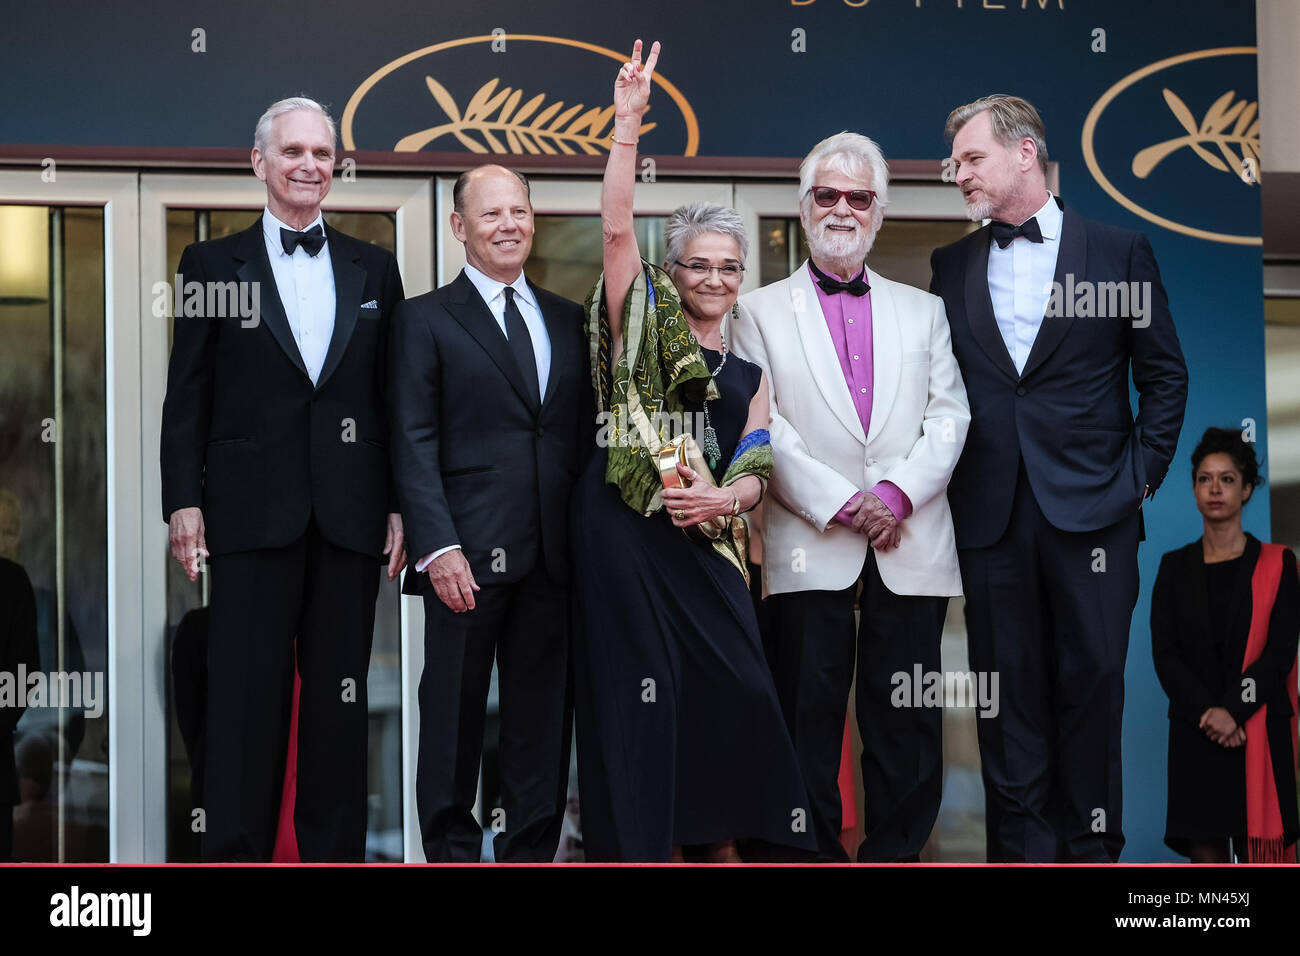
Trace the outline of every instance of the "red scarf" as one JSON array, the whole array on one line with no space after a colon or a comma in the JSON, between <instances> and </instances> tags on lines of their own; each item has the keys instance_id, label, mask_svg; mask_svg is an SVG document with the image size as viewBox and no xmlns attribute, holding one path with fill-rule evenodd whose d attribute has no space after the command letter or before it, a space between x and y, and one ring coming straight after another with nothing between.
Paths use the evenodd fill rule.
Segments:
<instances>
[{"instance_id":1,"label":"red scarf","mask_svg":"<svg viewBox=\"0 0 1300 956\"><path fill-rule=\"evenodd\" d=\"M1283 825L1266 722L1267 705L1262 705L1246 722L1246 785L1248 862L1296 862L1295 846L1285 847ZM1242 666L1243 672L1257 660L1266 645L1271 614L1281 580L1284 546L1263 542L1260 556L1252 576L1252 615L1248 641ZM1297 669L1294 661L1286 682L1292 706L1291 729L1291 765L1295 766L1297 735Z\"/></svg>"}]
</instances>

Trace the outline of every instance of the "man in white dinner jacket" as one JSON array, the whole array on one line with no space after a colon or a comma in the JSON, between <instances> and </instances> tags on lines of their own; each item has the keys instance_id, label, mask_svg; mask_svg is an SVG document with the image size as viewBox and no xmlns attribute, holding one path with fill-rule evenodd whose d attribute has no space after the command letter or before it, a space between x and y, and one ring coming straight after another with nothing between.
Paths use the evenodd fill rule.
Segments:
<instances>
[{"instance_id":1,"label":"man in white dinner jacket","mask_svg":"<svg viewBox=\"0 0 1300 956\"><path fill-rule=\"evenodd\" d=\"M970 417L966 393L953 353L942 299L883 277L864 266L888 201L888 168L874 141L846 131L818 143L800 167L800 210L812 257L788 278L742 296L730 336L735 353L763 367L770 383L775 467L764 515L763 593L773 601L778 633L772 664L785 715L803 770L821 860L848 860L840 841L841 805L837 781L848 695L857 665L857 717L863 742L865 838L858 851L859 861L916 861L936 818L942 790L942 709L913 685L919 676L940 671L940 642L948 598L962 592L946 487L963 448ZM854 605L860 583L860 625L854 625Z\"/></svg>"}]
</instances>

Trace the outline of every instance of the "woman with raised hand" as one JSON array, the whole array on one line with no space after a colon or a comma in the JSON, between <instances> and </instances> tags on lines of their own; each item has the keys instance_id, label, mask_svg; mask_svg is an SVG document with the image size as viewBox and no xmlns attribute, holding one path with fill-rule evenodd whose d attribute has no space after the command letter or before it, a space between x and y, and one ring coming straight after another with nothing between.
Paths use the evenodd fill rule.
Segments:
<instances>
[{"instance_id":1,"label":"woman with raised hand","mask_svg":"<svg viewBox=\"0 0 1300 956\"><path fill-rule=\"evenodd\" d=\"M584 849L588 860L666 861L698 856L713 862L741 862L742 857L791 857L814 848L799 770L764 656L747 584L744 515L759 502L772 467L767 386L760 369L727 351L726 320L738 296L748 246L743 224L734 210L700 202L678 209L666 220L663 269L642 259L632 227L637 145L660 45L655 43L643 65L639 39L615 81L615 124L602 190L603 272L587 304L599 422L597 448L575 494L573 539L579 576L574 662L579 776Z\"/></svg>"}]
</instances>

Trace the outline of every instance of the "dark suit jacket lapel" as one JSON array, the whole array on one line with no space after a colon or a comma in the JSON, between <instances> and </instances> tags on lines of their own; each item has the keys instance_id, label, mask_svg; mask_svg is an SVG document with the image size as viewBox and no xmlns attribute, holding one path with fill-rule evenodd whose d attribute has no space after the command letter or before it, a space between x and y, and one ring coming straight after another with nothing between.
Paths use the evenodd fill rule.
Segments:
<instances>
[{"instance_id":1,"label":"dark suit jacket lapel","mask_svg":"<svg viewBox=\"0 0 1300 956\"><path fill-rule=\"evenodd\" d=\"M987 226L976 234L970 242L966 270L965 303L968 320L972 333L993 364L1013 381L1017 381L1019 377L997 323L988 287L988 262L992 228Z\"/></svg>"},{"instance_id":2,"label":"dark suit jacket lapel","mask_svg":"<svg viewBox=\"0 0 1300 956\"><path fill-rule=\"evenodd\" d=\"M531 410L537 411L536 407L508 344L507 339L474 285L462 271L452 283L446 306L447 310L453 317L479 344L487 353L523 401Z\"/></svg>"},{"instance_id":3,"label":"dark suit jacket lapel","mask_svg":"<svg viewBox=\"0 0 1300 956\"><path fill-rule=\"evenodd\" d=\"M346 350L356 324L364 290L366 275L365 269L360 264L360 256L354 248L354 240L340 234L326 223L327 247L331 258L336 296L336 311L330 344L316 386L323 386L340 362Z\"/></svg>"},{"instance_id":4,"label":"dark suit jacket lapel","mask_svg":"<svg viewBox=\"0 0 1300 956\"><path fill-rule=\"evenodd\" d=\"M571 358L569 344L574 335L574 330L564 328L554 304L546 293L528 280L528 285L533 294L545 323L550 344L551 359L546 392L542 400L543 407L556 392L558 381L567 369Z\"/></svg>"},{"instance_id":5,"label":"dark suit jacket lapel","mask_svg":"<svg viewBox=\"0 0 1300 956\"><path fill-rule=\"evenodd\" d=\"M1065 301L1066 293L1075 285L1086 280L1086 232L1083 220L1056 198L1063 211L1060 243L1054 276L1055 288L1061 290L1061 315L1045 315L1036 337L1021 377L1026 378L1049 357L1066 335L1073 321L1073 304ZM1072 275L1073 281L1067 281Z\"/></svg>"},{"instance_id":6,"label":"dark suit jacket lapel","mask_svg":"<svg viewBox=\"0 0 1300 956\"><path fill-rule=\"evenodd\" d=\"M264 323L284 352L304 376L308 374L287 319L276 285L266 249L263 231L263 221L260 216L255 223L242 234L236 248L235 259L237 264L235 272L239 281L256 283L259 295L260 321Z\"/></svg>"}]
</instances>

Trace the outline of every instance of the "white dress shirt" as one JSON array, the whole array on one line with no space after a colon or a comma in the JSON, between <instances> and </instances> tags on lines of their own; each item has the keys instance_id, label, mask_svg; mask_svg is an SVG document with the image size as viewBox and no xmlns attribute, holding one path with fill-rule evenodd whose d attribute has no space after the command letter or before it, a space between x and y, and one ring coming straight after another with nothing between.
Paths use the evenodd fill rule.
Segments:
<instances>
[{"instance_id":1,"label":"white dress shirt","mask_svg":"<svg viewBox=\"0 0 1300 956\"><path fill-rule=\"evenodd\" d=\"M987 273L989 291L994 313L1004 342L1018 372L1023 372L1043 320L1054 277L1060 244L1062 211L1049 191L1047 202L1035 214L1043 239L1041 244L1018 236L1003 250L995 241L991 242Z\"/></svg>"},{"instance_id":2,"label":"white dress shirt","mask_svg":"<svg viewBox=\"0 0 1300 956\"><path fill-rule=\"evenodd\" d=\"M545 323L534 295L521 272L517 278L509 284L515 291L514 297L529 333L535 358L540 397L545 398L551 362L551 345ZM507 284L489 277L468 263L463 269L466 275L487 305L503 334L508 339L504 318L505 298L503 291Z\"/></svg>"},{"instance_id":3,"label":"white dress shirt","mask_svg":"<svg viewBox=\"0 0 1300 956\"><path fill-rule=\"evenodd\" d=\"M279 298L307 372L313 383L317 385L333 333L336 309L335 285L328 242L314 258L300 244L291 256L284 252L280 228L292 228L276 218L267 208L263 217L264 239ZM318 224L324 229L323 217L319 214L304 232Z\"/></svg>"},{"instance_id":4,"label":"white dress shirt","mask_svg":"<svg viewBox=\"0 0 1300 956\"><path fill-rule=\"evenodd\" d=\"M470 264L465 264L464 272L488 307L504 336L508 339L504 317L505 303L504 288L508 285L515 290L515 300L529 333L536 362L540 396L544 399L549 378L552 351L548 333L538 304L522 273L510 284L491 278ZM437 550L423 557L416 565L417 572L424 572L432 561L442 554L460 548L459 544Z\"/></svg>"}]
</instances>

